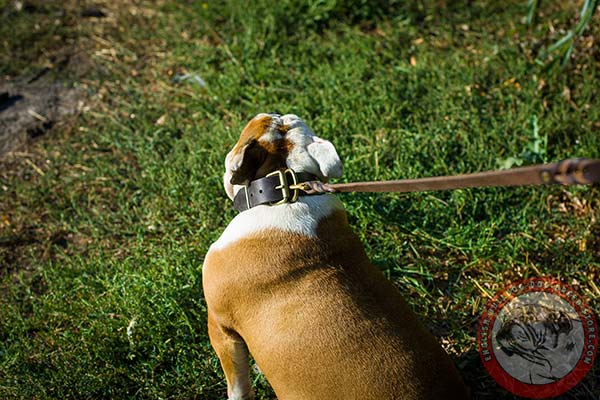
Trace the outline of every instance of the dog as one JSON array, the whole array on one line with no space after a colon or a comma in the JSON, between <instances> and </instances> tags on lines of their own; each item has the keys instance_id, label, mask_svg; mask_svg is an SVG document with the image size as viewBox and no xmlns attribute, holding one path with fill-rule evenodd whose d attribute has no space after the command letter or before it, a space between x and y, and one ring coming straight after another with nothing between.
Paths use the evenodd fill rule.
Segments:
<instances>
[{"instance_id":1,"label":"dog","mask_svg":"<svg viewBox=\"0 0 600 400\"><path fill-rule=\"evenodd\" d=\"M247 124L225 161L224 187L228 196L243 211L233 219L217 241L211 245L203 265L203 288L208 311L208 329L209 337L226 377L228 399L233 400L254 398L248 374L250 353L280 400L389 399L468 399L468 391L451 360L409 308L399 292L369 260L357 236L351 231L341 201L333 193L297 197L290 194L276 205L267 203L255 206L253 196L265 196L264 192L286 192L284 180L295 181L300 173L323 182L342 175L342 163L332 143L316 136L303 120L295 115L259 114ZM260 186L265 179L275 180L270 185Z\"/></svg>"}]
</instances>

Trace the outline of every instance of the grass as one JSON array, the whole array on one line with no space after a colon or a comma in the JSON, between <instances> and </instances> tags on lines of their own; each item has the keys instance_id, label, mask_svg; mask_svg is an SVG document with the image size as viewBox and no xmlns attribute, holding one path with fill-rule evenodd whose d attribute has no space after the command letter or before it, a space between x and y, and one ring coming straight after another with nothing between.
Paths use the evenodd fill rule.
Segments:
<instances>
[{"instance_id":1,"label":"grass","mask_svg":"<svg viewBox=\"0 0 600 400\"><path fill-rule=\"evenodd\" d=\"M352 7L342 2L233 2L218 6L208 2L98 2L107 18L81 19L81 2L52 3L17 11L12 1L0 0L1 75L13 76L57 69L54 63L66 49L83 55L95 69L76 83L90 95L85 112L24 150L4 157L0 166L0 398L225 398L225 384L217 359L208 342L200 271L205 252L235 214L221 187L223 159L247 120L260 111L292 112L304 117L318 134L334 142L346 167L342 181L409 178L487 170L517 160L524 165L536 157L552 161L573 157L600 157L599 48L593 39L599 35L597 14L581 37L564 71L546 71L535 63L536 51L561 37L561 30L573 25L578 5L545 1L534 27L526 26L527 2L371 2ZM599 312L600 233L598 187L555 187L497 188L406 194L350 194L342 196L352 224L375 264L395 283L452 356L478 399L513 399L483 371L476 350L476 324L489 296L515 280L536 276L554 276L571 285ZM591 373L563 399L599 398L600 392L599 362ZM259 400L274 397L263 377L255 376ZM195 73L201 81L181 77Z\"/></svg>"}]
</instances>

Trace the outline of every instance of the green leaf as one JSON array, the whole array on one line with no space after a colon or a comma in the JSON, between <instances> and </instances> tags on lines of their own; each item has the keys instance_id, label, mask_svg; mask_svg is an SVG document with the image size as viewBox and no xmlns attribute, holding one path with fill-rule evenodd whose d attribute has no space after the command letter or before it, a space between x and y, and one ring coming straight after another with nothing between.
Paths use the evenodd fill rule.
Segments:
<instances>
[{"instance_id":1,"label":"green leaf","mask_svg":"<svg viewBox=\"0 0 600 400\"><path fill-rule=\"evenodd\" d=\"M573 31L569 31L568 33L552 45L550 47L549 46L547 51L551 53L563 46L567 44L568 44L570 40L572 42L574 36Z\"/></svg>"},{"instance_id":2,"label":"green leaf","mask_svg":"<svg viewBox=\"0 0 600 400\"><path fill-rule=\"evenodd\" d=\"M529 25L533 24L534 21L536 16L536 12L539 6L540 2L540 0L529 0L528 3L528 12L526 20L526 23Z\"/></svg>"}]
</instances>

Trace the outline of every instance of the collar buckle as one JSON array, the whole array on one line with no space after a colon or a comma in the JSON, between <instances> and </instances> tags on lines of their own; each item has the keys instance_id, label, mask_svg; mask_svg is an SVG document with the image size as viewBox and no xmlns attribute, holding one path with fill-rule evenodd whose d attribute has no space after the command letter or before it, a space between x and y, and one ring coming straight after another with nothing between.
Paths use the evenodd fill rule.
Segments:
<instances>
[{"instance_id":1,"label":"collar buckle","mask_svg":"<svg viewBox=\"0 0 600 400\"><path fill-rule=\"evenodd\" d=\"M266 175L266 177L274 176L278 176L280 185L274 187L277 190L281 190L282 194L282 198L280 201L268 203L271 205L278 205L286 203L291 203L296 202L299 194L298 179L296 174L291 168L286 168L284 169L280 169ZM288 177L291 178L291 186Z\"/></svg>"}]
</instances>

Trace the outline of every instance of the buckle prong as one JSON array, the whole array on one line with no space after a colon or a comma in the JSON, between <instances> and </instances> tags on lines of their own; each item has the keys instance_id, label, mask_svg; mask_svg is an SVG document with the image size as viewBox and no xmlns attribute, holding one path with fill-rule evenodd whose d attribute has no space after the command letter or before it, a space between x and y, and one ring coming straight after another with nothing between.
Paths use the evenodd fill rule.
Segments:
<instances>
[{"instance_id":1,"label":"buckle prong","mask_svg":"<svg viewBox=\"0 0 600 400\"><path fill-rule=\"evenodd\" d=\"M245 185L243 186L245 193L247 208L248 209L252 208L251 207L250 200L250 196L248 190L248 185Z\"/></svg>"}]
</instances>

